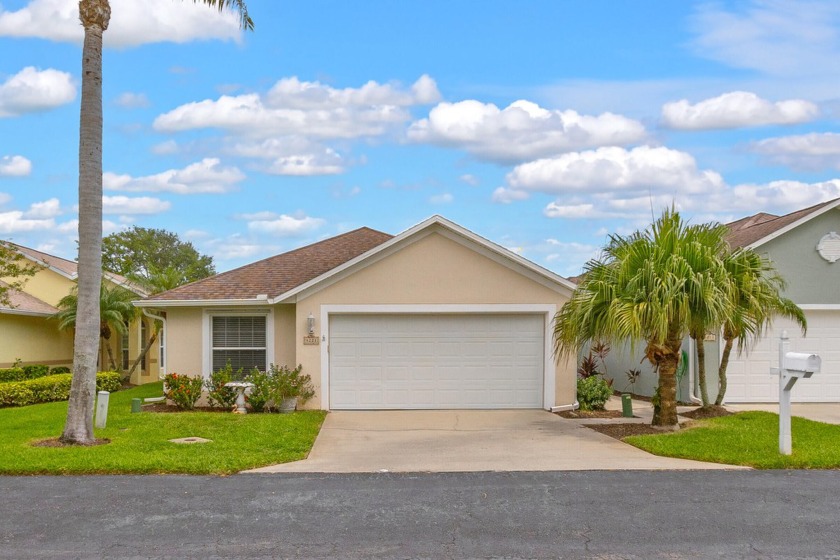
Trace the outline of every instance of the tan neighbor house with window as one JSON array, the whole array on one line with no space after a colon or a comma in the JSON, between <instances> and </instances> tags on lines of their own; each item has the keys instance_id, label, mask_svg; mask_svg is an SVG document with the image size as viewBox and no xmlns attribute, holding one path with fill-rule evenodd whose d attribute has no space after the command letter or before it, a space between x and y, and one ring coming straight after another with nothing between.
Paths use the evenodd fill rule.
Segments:
<instances>
[{"instance_id":1,"label":"tan neighbor house with window","mask_svg":"<svg viewBox=\"0 0 840 560\"><path fill-rule=\"evenodd\" d=\"M136 305L166 313L166 372L206 376L229 360L236 367L264 369L271 363L303 366L316 385L316 396L307 406L325 409L540 408L565 409L575 406L575 363L564 361L557 363L552 354L552 318L570 296L574 286L565 279L437 215L396 236L362 228L141 300Z\"/></svg>"},{"instance_id":2,"label":"tan neighbor house with window","mask_svg":"<svg viewBox=\"0 0 840 560\"><path fill-rule=\"evenodd\" d=\"M77 277L77 266L76 262L12 243L7 244L16 250L28 260L39 267L34 276L29 277L21 290L14 290L10 292L11 306L0 306L0 368L10 367L19 359L23 365L40 364L71 367L73 359L73 331L58 331L57 322L49 318L58 311L57 303L74 288ZM119 369L127 370L140 353L147 338L143 331L154 328L153 320L147 317L140 317L132 322L126 332L121 336L117 333L113 334L110 341L112 352ZM145 361L138 366L130 381L136 384L158 381L160 349L157 341L150 349ZM143 297L145 293L122 276L106 272L102 280L112 286L121 286ZM109 369L109 358L104 343L100 349L99 370Z\"/></svg>"}]
</instances>

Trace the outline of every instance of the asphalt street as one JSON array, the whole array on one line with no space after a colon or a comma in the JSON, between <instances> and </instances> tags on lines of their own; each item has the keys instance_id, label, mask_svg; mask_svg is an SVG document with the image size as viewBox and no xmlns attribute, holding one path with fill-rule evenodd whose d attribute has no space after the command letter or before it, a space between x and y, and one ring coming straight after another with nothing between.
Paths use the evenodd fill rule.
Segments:
<instances>
[{"instance_id":1,"label":"asphalt street","mask_svg":"<svg viewBox=\"0 0 840 560\"><path fill-rule=\"evenodd\" d=\"M226 477L158 476L0 477L0 558L14 558L544 558L671 559L694 558L840 558L840 473L832 471L594 471L576 472L306 475L297 474L245 475Z\"/></svg>"}]
</instances>

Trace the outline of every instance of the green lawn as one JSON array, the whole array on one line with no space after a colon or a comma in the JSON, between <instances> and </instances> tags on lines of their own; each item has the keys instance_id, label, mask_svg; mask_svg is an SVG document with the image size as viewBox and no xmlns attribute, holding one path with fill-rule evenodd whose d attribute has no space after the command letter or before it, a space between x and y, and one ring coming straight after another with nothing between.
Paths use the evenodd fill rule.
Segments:
<instances>
[{"instance_id":1,"label":"green lawn","mask_svg":"<svg viewBox=\"0 0 840 560\"><path fill-rule=\"evenodd\" d=\"M656 455L746 466L762 469L840 469L840 425L825 424L798 417L792 417L792 456L781 455L778 450L778 414L754 411L738 413L734 415L699 421L694 427L673 433L665 434L627 437L624 441Z\"/></svg>"},{"instance_id":2,"label":"green lawn","mask_svg":"<svg viewBox=\"0 0 840 560\"><path fill-rule=\"evenodd\" d=\"M154 383L111 394L107 428L95 431L96 438L109 438L112 443L90 447L32 447L31 442L60 436L65 421L67 402L61 402L0 409L0 474L182 473L187 474L230 474L241 470L306 458L326 414L321 411L305 411L292 414L247 414L193 412L175 413L130 412L131 399L162 395L161 383ZM181 445L170 443L168 439L195 436L211 439L213 443Z\"/></svg>"}]
</instances>

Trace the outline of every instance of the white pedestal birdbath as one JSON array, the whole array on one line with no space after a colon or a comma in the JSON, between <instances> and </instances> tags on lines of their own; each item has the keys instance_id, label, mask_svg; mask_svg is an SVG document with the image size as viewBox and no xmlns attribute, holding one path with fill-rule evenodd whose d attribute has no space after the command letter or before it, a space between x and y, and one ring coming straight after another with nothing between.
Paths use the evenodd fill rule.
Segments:
<instances>
[{"instance_id":1,"label":"white pedestal birdbath","mask_svg":"<svg viewBox=\"0 0 840 560\"><path fill-rule=\"evenodd\" d=\"M236 405L235 413L246 414L247 412L245 404L245 391L250 388L254 387L254 383L244 382L227 382L225 386L236 390L237 394L235 403Z\"/></svg>"}]
</instances>

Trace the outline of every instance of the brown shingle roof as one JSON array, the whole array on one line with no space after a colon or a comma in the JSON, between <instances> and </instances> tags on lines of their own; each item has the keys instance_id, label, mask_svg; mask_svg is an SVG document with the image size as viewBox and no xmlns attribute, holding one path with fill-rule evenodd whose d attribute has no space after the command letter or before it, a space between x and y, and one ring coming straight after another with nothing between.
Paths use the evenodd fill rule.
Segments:
<instances>
[{"instance_id":1,"label":"brown shingle roof","mask_svg":"<svg viewBox=\"0 0 840 560\"><path fill-rule=\"evenodd\" d=\"M746 247L756 242L826 206L836 203L839 199L835 199L781 216L764 213L755 214L727 224L730 230L727 240L733 248Z\"/></svg>"},{"instance_id":2,"label":"brown shingle roof","mask_svg":"<svg viewBox=\"0 0 840 560\"><path fill-rule=\"evenodd\" d=\"M5 242L10 246L22 254L27 256L37 263L57 270L72 278L76 277L78 270L78 263L73 261L52 255L27 247L10 242ZM106 271L105 275L111 281L132 291L141 296L146 295L146 291L122 275Z\"/></svg>"},{"instance_id":3,"label":"brown shingle roof","mask_svg":"<svg viewBox=\"0 0 840 560\"><path fill-rule=\"evenodd\" d=\"M62 258L20 245L9 242L7 243L19 252L29 257L40 264L59 270L69 276L74 276L77 272L77 263L73 261Z\"/></svg>"},{"instance_id":4,"label":"brown shingle roof","mask_svg":"<svg viewBox=\"0 0 840 560\"><path fill-rule=\"evenodd\" d=\"M11 288L7 293L11 306L0 304L0 313L6 312L7 313L29 313L41 315L51 315L59 311L58 309L31 295ZM8 288L8 284L0 281L0 285Z\"/></svg>"},{"instance_id":5,"label":"brown shingle roof","mask_svg":"<svg viewBox=\"0 0 840 560\"><path fill-rule=\"evenodd\" d=\"M145 301L168 300L252 299L261 294L275 297L303 284L345 263L392 238L389 234L365 227L278 255L149 297Z\"/></svg>"}]
</instances>

